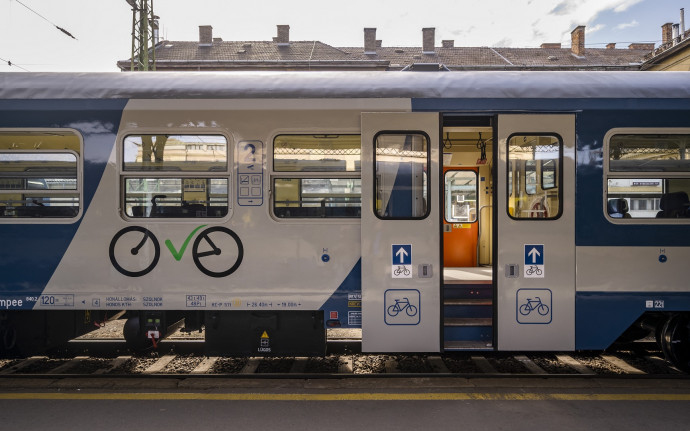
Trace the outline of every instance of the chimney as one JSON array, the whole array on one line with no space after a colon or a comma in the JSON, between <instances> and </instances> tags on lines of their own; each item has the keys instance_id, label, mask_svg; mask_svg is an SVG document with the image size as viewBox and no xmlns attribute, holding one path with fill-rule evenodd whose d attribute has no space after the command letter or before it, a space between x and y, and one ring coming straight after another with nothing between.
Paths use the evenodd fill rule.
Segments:
<instances>
[{"instance_id":1,"label":"chimney","mask_svg":"<svg viewBox=\"0 0 690 431\"><path fill-rule=\"evenodd\" d=\"M606 49L615 49L616 47L616 43L609 43L606 45Z\"/></svg>"},{"instance_id":2,"label":"chimney","mask_svg":"<svg viewBox=\"0 0 690 431\"><path fill-rule=\"evenodd\" d=\"M672 35L673 43L674 45L678 43L680 40L680 35L679 33L680 29L679 24L673 24L672 29Z\"/></svg>"},{"instance_id":3,"label":"chimney","mask_svg":"<svg viewBox=\"0 0 690 431\"><path fill-rule=\"evenodd\" d=\"M377 41L376 40L376 28L364 28L364 54L376 54Z\"/></svg>"},{"instance_id":4,"label":"chimney","mask_svg":"<svg viewBox=\"0 0 690 431\"><path fill-rule=\"evenodd\" d=\"M542 49L561 49L561 43L542 43L541 46Z\"/></svg>"},{"instance_id":5,"label":"chimney","mask_svg":"<svg viewBox=\"0 0 690 431\"><path fill-rule=\"evenodd\" d=\"M275 39L276 43L280 46L285 46L289 45L290 41L289 34L290 26L288 25L277 25L277 38Z\"/></svg>"},{"instance_id":6,"label":"chimney","mask_svg":"<svg viewBox=\"0 0 690 431\"><path fill-rule=\"evenodd\" d=\"M685 27L684 12L684 8L681 8L680 11L680 24L679 22L680 28L680 35L681 39L683 39L685 35Z\"/></svg>"},{"instance_id":7,"label":"chimney","mask_svg":"<svg viewBox=\"0 0 690 431\"><path fill-rule=\"evenodd\" d=\"M585 53L585 26L577 26L571 33L571 50L574 55L578 57L584 57Z\"/></svg>"},{"instance_id":8,"label":"chimney","mask_svg":"<svg viewBox=\"0 0 690 431\"><path fill-rule=\"evenodd\" d=\"M673 24L671 23L667 23L663 25L662 26L662 44L664 45L669 43L672 42L673 36Z\"/></svg>"},{"instance_id":9,"label":"chimney","mask_svg":"<svg viewBox=\"0 0 690 431\"><path fill-rule=\"evenodd\" d=\"M212 32L212 25L199 25L199 46L212 46L213 41Z\"/></svg>"},{"instance_id":10,"label":"chimney","mask_svg":"<svg viewBox=\"0 0 690 431\"><path fill-rule=\"evenodd\" d=\"M653 51L655 47L655 43L634 43L629 45L629 49L634 50L644 50Z\"/></svg>"},{"instance_id":11,"label":"chimney","mask_svg":"<svg viewBox=\"0 0 690 431\"><path fill-rule=\"evenodd\" d=\"M454 48L454 40L442 40L442 47L447 48Z\"/></svg>"},{"instance_id":12,"label":"chimney","mask_svg":"<svg viewBox=\"0 0 690 431\"><path fill-rule=\"evenodd\" d=\"M424 54L434 54L435 40L435 28L422 28L423 35L423 39L422 52Z\"/></svg>"}]
</instances>

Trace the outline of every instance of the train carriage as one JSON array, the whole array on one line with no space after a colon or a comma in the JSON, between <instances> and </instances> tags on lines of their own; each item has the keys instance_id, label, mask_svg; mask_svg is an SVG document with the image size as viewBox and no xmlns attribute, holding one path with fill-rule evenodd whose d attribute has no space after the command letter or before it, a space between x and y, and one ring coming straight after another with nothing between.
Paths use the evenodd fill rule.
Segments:
<instances>
[{"instance_id":1,"label":"train carriage","mask_svg":"<svg viewBox=\"0 0 690 431\"><path fill-rule=\"evenodd\" d=\"M0 350L5 354L46 350L91 329L108 315L126 310L125 339L138 350L166 336L170 325L183 319L188 330L205 329L207 353L291 355L324 354L327 328L361 328L363 352L523 351L603 350L615 342L655 335L669 360L687 370L690 359L690 296L686 267L690 257L690 163L685 149L690 141L690 74L679 72L280 73L0 74L0 239Z\"/></svg>"}]
</instances>

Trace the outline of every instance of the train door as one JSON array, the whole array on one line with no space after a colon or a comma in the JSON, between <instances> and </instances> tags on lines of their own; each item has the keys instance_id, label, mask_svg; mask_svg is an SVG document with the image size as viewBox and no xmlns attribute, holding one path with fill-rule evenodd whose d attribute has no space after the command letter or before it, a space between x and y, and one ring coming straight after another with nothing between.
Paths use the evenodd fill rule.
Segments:
<instances>
[{"instance_id":1,"label":"train door","mask_svg":"<svg viewBox=\"0 0 690 431\"><path fill-rule=\"evenodd\" d=\"M403 352L428 352L440 350L440 259L439 144L439 113L362 113L362 203L361 226L362 261L362 350L368 352L394 351Z\"/></svg>"},{"instance_id":2,"label":"train door","mask_svg":"<svg viewBox=\"0 0 690 431\"><path fill-rule=\"evenodd\" d=\"M445 268L458 267L478 267L478 248L479 231L478 214L478 193L479 179L477 167L455 167L443 166L444 194L443 231L443 260Z\"/></svg>"},{"instance_id":3,"label":"train door","mask_svg":"<svg viewBox=\"0 0 690 431\"><path fill-rule=\"evenodd\" d=\"M575 115L502 115L498 117L497 212L497 349L502 350L574 350L575 299L575 224L574 213L575 191Z\"/></svg>"}]
</instances>

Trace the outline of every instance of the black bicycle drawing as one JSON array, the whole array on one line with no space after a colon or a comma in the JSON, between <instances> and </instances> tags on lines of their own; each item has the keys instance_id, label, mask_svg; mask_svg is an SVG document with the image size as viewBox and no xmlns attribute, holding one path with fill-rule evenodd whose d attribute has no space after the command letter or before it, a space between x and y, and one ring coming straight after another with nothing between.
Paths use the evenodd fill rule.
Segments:
<instances>
[{"instance_id":1,"label":"black bicycle drawing","mask_svg":"<svg viewBox=\"0 0 690 431\"><path fill-rule=\"evenodd\" d=\"M539 276L543 274L543 272L539 267L535 265L531 265L526 271L526 274L529 275L537 275Z\"/></svg>"},{"instance_id":2,"label":"black bicycle drawing","mask_svg":"<svg viewBox=\"0 0 690 431\"><path fill-rule=\"evenodd\" d=\"M395 299L395 303L391 305L387 308L387 312L389 316L394 317L396 316L404 310L407 315L411 317L415 316L418 312L418 308L410 303L408 298L405 297L401 299Z\"/></svg>"},{"instance_id":3,"label":"black bicycle drawing","mask_svg":"<svg viewBox=\"0 0 690 431\"><path fill-rule=\"evenodd\" d=\"M140 277L146 275L154 269L160 258L161 248L157 237L149 230L140 226L129 226L118 231L111 240L109 248L109 257L114 268L124 275L130 277ZM230 229L220 226L214 226L201 231L195 239L192 248L192 255L194 263L201 272L212 277L225 277L235 272L242 262L244 250L240 238ZM228 240L234 243L237 249L235 258L233 251L227 251ZM226 250L226 254L217 244L222 244ZM210 257L226 257L230 257L210 260Z\"/></svg>"},{"instance_id":4,"label":"black bicycle drawing","mask_svg":"<svg viewBox=\"0 0 690 431\"><path fill-rule=\"evenodd\" d=\"M398 266L394 271L394 275L396 276L405 275L403 276L408 276L410 275L410 271L407 266Z\"/></svg>"},{"instance_id":5,"label":"black bicycle drawing","mask_svg":"<svg viewBox=\"0 0 690 431\"><path fill-rule=\"evenodd\" d=\"M549 313L550 309L547 305L542 303L540 297L535 297L535 299L527 298L527 302L523 304L519 307L519 311L521 314L526 316L536 309L539 315L544 316Z\"/></svg>"}]
</instances>

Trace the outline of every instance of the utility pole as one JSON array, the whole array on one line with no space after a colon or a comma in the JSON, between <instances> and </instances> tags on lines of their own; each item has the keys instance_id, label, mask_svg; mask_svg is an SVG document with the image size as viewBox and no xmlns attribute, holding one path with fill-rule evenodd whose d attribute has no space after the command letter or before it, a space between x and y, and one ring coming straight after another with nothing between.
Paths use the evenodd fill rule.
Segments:
<instances>
[{"instance_id":1,"label":"utility pole","mask_svg":"<svg viewBox=\"0 0 690 431\"><path fill-rule=\"evenodd\" d=\"M153 0L125 0L132 8L133 15L132 24L132 44L131 71L155 71L155 45L158 40L158 16L153 15Z\"/></svg>"}]
</instances>

